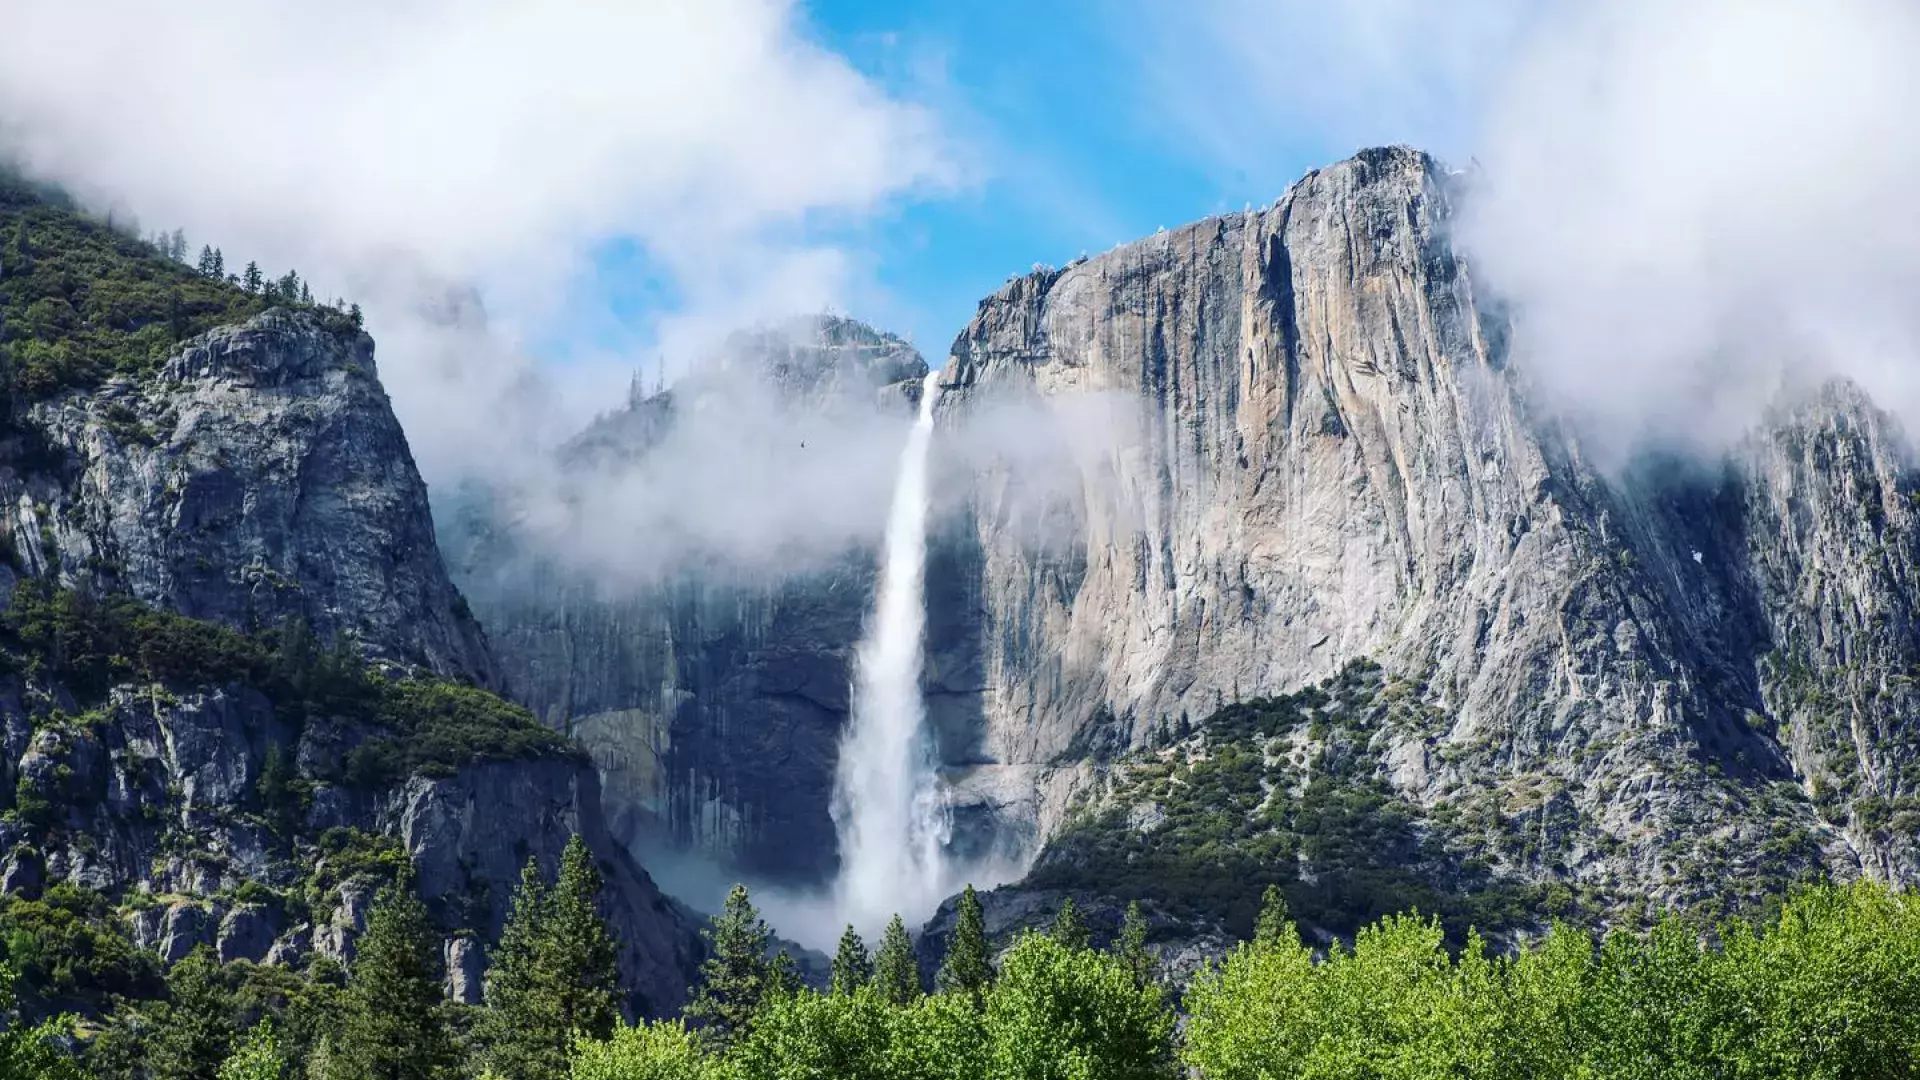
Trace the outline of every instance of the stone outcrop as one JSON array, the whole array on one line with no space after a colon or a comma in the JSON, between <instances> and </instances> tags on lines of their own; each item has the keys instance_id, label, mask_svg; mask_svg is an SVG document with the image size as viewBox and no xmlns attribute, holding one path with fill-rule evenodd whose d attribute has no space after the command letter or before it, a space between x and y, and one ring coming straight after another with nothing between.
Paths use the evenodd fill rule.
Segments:
<instances>
[{"instance_id":1,"label":"stone outcrop","mask_svg":"<svg viewBox=\"0 0 1920 1080\"><path fill-rule=\"evenodd\" d=\"M533 856L552 874L570 836L583 835L601 866L606 912L637 1013L670 1014L683 1000L701 951L691 914L668 899L605 827L597 774L584 754L546 738L519 750L456 755L426 771L359 770L354 752L400 738L370 706L319 711L267 673L145 680L122 658L110 687L66 685L62 660L10 665L0 680L0 803L0 888L28 898L59 882L96 891L126 915L136 940L170 962L206 945L222 959L301 963L313 952L348 960L381 876L368 870L410 856L435 924L452 939L496 940L523 863ZM311 312L274 311L187 342L154 377L41 400L0 437L0 532L10 557L0 576L7 591L34 577L98 598L119 593L206 622L249 631L303 622L320 644L346 635L389 680L412 676L491 686L498 680L483 634L442 565L424 487L376 374L369 337ZM472 992L480 949L462 954L464 993ZM508 720L482 710L472 734ZM9 657L23 645L7 633Z\"/></svg>"},{"instance_id":2,"label":"stone outcrop","mask_svg":"<svg viewBox=\"0 0 1920 1080\"><path fill-rule=\"evenodd\" d=\"M379 380L370 337L325 326L315 315L276 310L192 341L165 364L156 379L111 381L93 394L64 396L36 406L30 420L41 435L29 467L0 482L0 529L22 571L117 590L186 615L244 627L298 616L324 640L350 632L374 655L488 685L495 677L483 634L444 572L424 486Z\"/></svg>"},{"instance_id":3,"label":"stone outcrop","mask_svg":"<svg viewBox=\"0 0 1920 1080\"><path fill-rule=\"evenodd\" d=\"M1448 243L1455 192L1425 154L1388 148L1309 175L1270 208L1201 222L1013 283L989 299L955 345L941 415L951 427L1011 399L1055 409L1091 392L1130 402L1119 436L1075 459L1078 483L1031 498L1005 469L980 483L970 512L982 612L976 640L986 765L958 778L1016 813L1011 828L1051 833L1063 803L1047 786L1230 701L1300 687L1362 656L1377 660L1453 719L1448 730L1380 748L1400 794L1423 807L1491 798L1509 818L1557 805L1570 816L1556 843L1509 872L1685 901L1815 859L1835 873L1915 874L1901 826L1875 833L1861 818L1862 799L1886 827L1912 789L1913 707L1906 690L1916 547L1908 450L1892 422L1843 385L1786 410L1722 464L1649 459L1620 475L1589 466L1575 437L1532 408L1501 317Z\"/></svg>"}]
</instances>

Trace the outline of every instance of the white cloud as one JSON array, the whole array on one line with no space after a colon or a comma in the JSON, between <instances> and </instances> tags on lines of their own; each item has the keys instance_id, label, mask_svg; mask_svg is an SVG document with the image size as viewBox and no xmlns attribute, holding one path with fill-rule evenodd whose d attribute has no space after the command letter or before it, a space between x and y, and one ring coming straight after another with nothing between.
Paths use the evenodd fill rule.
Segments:
<instances>
[{"instance_id":1,"label":"white cloud","mask_svg":"<svg viewBox=\"0 0 1920 1080\"><path fill-rule=\"evenodd\" d=\"M1515 360L1554 407L1583 421L1592 449L1614 459L1651 441L1715 449L1748 430L1789 383L1842 375L1862 383L1881 404L1920 424L1920 205L1910 194L1920 167L1920 131L1910 115L1920 93L1920 11L1908 0L1366 0L1313 5L1296 0L1200 0L1176 9L1153 6L1143 115L1163 123L1169 141L1187 140L1216 171L1250 170L1277 193L1305 154L1331 159L1362 146L1408 141L1463 165L1478 159L1459 240L1483 289L1511 301L1517 320Z\"/></svg>"},{"instance_id":2,"label":"white cloud","mask_svg":"<svg viewBox=\"0 0 1920 1080\"><path fill-rule=\"evenodd\" d=\"M1366 146L1409 141L1439 152L1461 151L1470 140L1480 94L1500 73L1513 44L1542 0L1348 0L1332 3L1309 0L1193 0L1183 4L1140 3L1127 22L1126 40L1134 43L1144 74L1141 104L1172 146L1209 164L1271 183L1275 194L1294 177L1266 175L1280 162L1339 157Z\"/></svg>"},{"instance_id":3,"label":"white cloud","mask_svg":"<svg viewBox=\"0 0 1920 1080\"><path fill-rule=\"evenodd\" d=\"M1911 195L1920 168L1920 133L1910 114L1920 95L1920 12L1903 0L1699 0L1681 6L1649 0L1614 0L1562 8L1538 26L1490 105L1480 157L1485 169L1469 208L1465 241L1478 273L1514 301L1518 317L1517 358L1558 404L1617 452L1648 439L1720 447L1752 425L1784 383L1843 374L1860 382L1885 406L1920 419L1920 205Z\"/></svg>"},{"instance_id":4,"label":"white cloud","mask_svg":"<svg viewBox=\"0 0 1920 1080\"><path fill-rule=\"evenodd\" d=\"M942 187L956 176L934 115L888 94L810 38L792 0L344 0L323 4L265 0L7 0L0 44L0 146L86 195L131 207L150 225L176 226L271 266L298 265L325 292L352 288L368 301L394 400L425 459L463 459L472 441L498 437L496 393L519 384L521 361L506 344L580 303L569 292L597 245L616 239L637 244L677 302L642 334L684 351L736 321L817 307L861 286L844 251L820 239L822 228L853 227L898 198ZM496 319L486 355L499 370L476 372L420 354L432 325L413 318L418 294L383 292L399 281L479 284ZM565 376L608 387L625 374L597 367ZM440 352L471 348L473 341L439 341Z\"/></svg>"}]
</instances>

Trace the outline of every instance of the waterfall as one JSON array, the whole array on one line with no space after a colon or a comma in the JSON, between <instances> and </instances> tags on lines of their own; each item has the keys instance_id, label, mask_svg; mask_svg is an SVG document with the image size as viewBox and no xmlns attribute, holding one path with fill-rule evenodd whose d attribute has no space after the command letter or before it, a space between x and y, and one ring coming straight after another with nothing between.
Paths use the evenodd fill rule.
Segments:
<instances>
[{"instance_id":1,"label":"waterfall","mask_svg":"<svg viewBox=\"0 0 1920 1080\"><path fill-rule=\"evenodd\" d=\"M866 934L874 932L895 912L916 921L929 916L945 894L944 846L949 834L948 809L938 785L919 684L926 624L924 580L929 489L928 470L938 372L930 372L923 385L918 415L901 458L885 533L876 601L856 653L851 722L842 740L833 809L842 861L836 896L844 918Z\"/></svg>"}]
</instances>

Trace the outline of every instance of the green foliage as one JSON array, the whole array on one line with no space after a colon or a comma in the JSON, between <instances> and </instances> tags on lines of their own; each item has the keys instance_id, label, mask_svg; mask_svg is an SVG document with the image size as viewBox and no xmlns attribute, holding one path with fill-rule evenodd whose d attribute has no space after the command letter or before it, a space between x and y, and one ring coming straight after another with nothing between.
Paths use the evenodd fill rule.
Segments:
<instances>
[{"instance_id":1,"label":"green foliage","mask_svg":"<svg viewBox=\"0 0 1920 1080\"><path fill-rule=\"evenodd\" d=\"M865 944L852 925L847 925L840 939L831 969L831 992L837 995L850 996L872 983L874 967L872 958Z\"/></svg>"},{"instance_id":2,"label":"green foliage","mask_svg":"<svg viewBox=\"0 0 1920 1080\"><path fill-rule=\"evenodd\" d=\"M569 1080L717 1080L720 1072L715 1064L703 1054L701 1039L681 1023L676 1021L619 1027L605 1040L590 1039L579 1042L572 1057Z\"/></svg>"},{"instance_id":3,"label":"green foliage","mask_svg":"<svg viewBox=\"0 0 1920 1080\"><path fill-rule=\"evenodd\" d=\"M16 971L8 965L0 964L0 1022L4 1022L4 1029L0 1031L0 1080L83 1080L80 1068L61 1047L73 1028L71 1018L59 1017L28 1025L14 1012Z\"/></svg>"},{"instance_id":4,"label":"green foliage","mask_svg":"<svg viewBox=\"0 0 1920 1080\"><path fill-rule=\"evenodd\" d=\"M0 625L0 646L9 665L31 678L57 681L86 707L104 701L111 686L127 683L159 683L183 689L246 683L262 691L296 728L311 718L346 715L364 717L389 734L369 740L348 756L344 776L326 778L382 787L414 774L445 776L468 764L578 754L564 737L538 723L526 710L477 687L434 679L389 679L370 668L344 636L323 649L297 620L253 635L147 606L127 595L93 597L33 578L18 584ZM261 777L258 794L270 820L288 825L305 793L281 760L281 767Z\"/></svg>"},{"instance_id":5,"label":"green foliage","mask_svg":"<svg viewBox=\"0 0 1920 1080\"><path fill-rule=\"evenodd\" d=\"M1157 961L1148 946L1148 925L1139 904L1135 901L1128 904L1119 936L1114 945L1114 953L1133 975L1137 986L1144 987L1155 980Z\"/></svg>"},{"instance_id":6,"label":"green foliage","mask_svg":"<svg viewBox=\"0 0 1920 1080\"><path fill-rule=\"evenodd\" d=\"M601 884L585 843L576 835L565 848L557 884L549 891L534 858L527 863L486 982L485 1006L476 1031L487 1067L504 1080L556 1080L565 1074L569 1048L577 1037L604 1038L614 1030L620 1016L616 948L596 909Z\"/></svg>"},{"instance_id":7,"label":"green foliage","mask_svg":"<svg viewBox=\"0 0 1920 1080\"><path fill-rule=\"evenodd\" d=\"M1070 950L1084 950L1091 947L1090 933L1078 912L1077 906L1071 896L1063 898L1047 935Z\"/></svg>"},{"instance_id":8,"label":"green foliage","mask_svg":"<svg viewBox=\"0 0 1920 1080\"><path fill-rule=\"evenodd\" d=\"M16 896L0 898L0 943L4 943L4 959L12 971L19 973L21 987L31 999L96 1005L115 995L142 997L158 994L163 986L156 958L135 946L129 928L100 894L61 882L48 888L37 901Z\"/></svg>"},{"instance_id":9,"label":"green foliage","mask_svg":"<svg viewBox=\"0 0 1920 1080\"><path fill-rule=\"evenodd\" d=\"M439 940L414 889L412 872L407 870L379 892L368 914L366 932L360 936L345 993L340 1028L332 1041L329 1080L450 1080L459 1061L443 1012Z\"/></svg>"},{"instance_id":10,"label":"green foliage","mask_svg":"<svg viewBox=\"0 0 1920 1080\"><path fill-rule=\"evenodd\" d=\"M35 186L0 168L0 260L7 270L0 278L0 323L6 330L0 342L0 369L8 373L7 389L15 402L38 400L67 389L92 387L113 375L145 376L156 370L181 341L219 326L241 322L275 304L295 306L286 296L257 296L168 256L150 244L85 215L59 193Z\"/></svg>"},{"instance_id":11,"label":"green foliage","mask_svg":"<svg viewBox=\"0 0 1920 1080\"><path fill-rule=\"evenodd\" d=\"M1677 919L1665 919L1645 935L1617 930L1597 946L1585 933L1562 926L1512 960L1490 959L1475 938L1456 956L1450 955L1437 922L1397 915L1362 931L1350 950L1336 948L1318 965L1290 931L1243 946L1189 989L1186 1063L1210 1080L1250 1078L1472 1076L1497 1080L1555 1076L1651 1080L1892 1077L1910 1075L1920 1043L1920 901L1873 885L1808 890L1787 902L1777 922L1763 930L1739 921L1721 927L1719 950Z\"/></svg>"},{"instance_id":12,"label":"green foliage","mask_svg":"<svg viewBox=\"0 0 1920 1080\"><path fill-rule=\"evenodd\" d=\"M823 995L807 991L773 999L727 1056L738 1080L797 1080L832 1077L836 1080L892 1080L894 1074L889 1070L888 1053L892 1040L892 1008L871 989L848 995Z\"/></svg>"},{"instance_id":13,"label":"green foliage","mask_svg":"<svg viewBox=\"0 0 1920 1080\"><path fill-rule=\"evenodd\" d=\"M881 945L876 956L873 985L883 999L894 1005L906 1005L919 998L923 992L918 966L911 939L901 917L896 913L889 922L883 934Z\"/></svg>"},{"instance_id":14,"label":"green foliage","mask_svg":"<svg viewBox=\"0 0 1920 1080\"><path fill-rule=\"evenodd\" d=\"M168 974L168 998L151 1008L152 1036L145 1041L145 1059L156 1080L216 1080L221 1066L232 1051L239 1032L231 995L225 984L218 959L204 945L176 964Z\"/></svg>"},{"instance_id":15,"label":"green foliage","mask_svg":"<svg viewBox=\"0 0 1920 1080\"><path fill-rule=\"evenodd\" d=\"M980 1002L994 975L986 940L983 909L973 886L969 884L965 888L957 905L955 927L949 939L936 982L943 991L965 993Z\"/></svg>"},{"instance_id":16,"label":"green foliage","mask_svg":"<svg viewBox=\"0 0 1920 1080\"><path fill-rule=\"evenodd\" d=\"M736 884L730 891L722 912L713 919L707 935L711 953L702 965L701 983L685 1011L687 1017L699 1025L704 1039L712 1045L725 1046L748 1028L762 1008L785 990L784 979L768 956L772 933L753 906L747 888Z\"/></svg>"},{"instance_id":17,"label":"green foliage","mask_svg":"<svg viewBox=\"0 0 1920 1080\"><path fill-rule=\"evenodd\" d=\"M215 1080L285 1080L288 1070L277 1039L272 1021L268 1019L262 1021L248 1033L240 1045L220 1066Z\"/></svg>"},{"instance_id":18,"label":"green foliage","mask_svg":"<svg viewBox=\"0 0 1920 1080\"><path fill-rule=\"evenodd\" d=\"M1051 1080L1068 1077L1107 1080L1151 1080L1174 1077L1171 1037L1175 1020L1157 985L1138 986L1131 971L1115 957L1064 944L1050 935L1027 934L1007 953L987 1003L986 1024L991 1047L992 1075L1007 1080Z\"/></svg>"},{"instance_id":19,"label":"green foliage","mask_svg":"<svg viewBox=\"0 0 1920 1080\"><path fill-rule=\"evenodd\" d=\"M1277 885L1304 920L1344 933L1409 906L1436 913L1456 943L1470 926L1503 928L1527 922L1537 909L1535 888L1495 878L1474 856L1485 842L1419 819L1388 787L1371 746L1381 729L1432 730L1436 716L1386 680L1377 665L1358 660L1328 682L1289 695L1226 705L1201 723L1196 739L1122 768L1117 790L1087 810L1047 845L1026 882L1034 888L1096 893L1124 900L1145 900L1172 916L1216 921L1238 937L1250 935L1266 889ZM1158 825L1138 828L1134 814L1143 807L1157 807ZM1310 757L1303 766L1287 748L1302 735Z\"/></svg>"}]
</instances>

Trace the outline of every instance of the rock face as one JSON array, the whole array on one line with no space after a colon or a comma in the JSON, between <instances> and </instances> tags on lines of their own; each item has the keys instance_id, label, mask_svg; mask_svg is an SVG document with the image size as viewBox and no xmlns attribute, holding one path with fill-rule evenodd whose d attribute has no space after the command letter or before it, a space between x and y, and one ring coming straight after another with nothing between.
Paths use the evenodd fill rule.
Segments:
<instances>
[{"instance_id":1,"label":"rock face","mask_svg":"<svg viewBox=\"0 0 1920 1080\"><path fill-rule=\"evenodd\" d=\"M7 513L1 526L25 572L131 594L191 616L243 627L298 616L324 640L348 631L372 654L489 685L495 677L482 632L444 572L424 487L377 375L369 336L327 328L314 315L276 310L193 341L145 382L117 381L92 394L67 396L36 406L31 420L45 436L37 457L52 468L31 481L17 473L0 491Z\"/></svg>"},{"instance_id":2,"label":"rock face","mask_svg":"<svg viewBox=\"0 0 1920 1080\"><path fill-rule=\"evenodd\" d=\"M953 347L938 412L944 439L997 429L1000 455L954 454L937 488L966 493L941 527L927 576L932 624L925 682L964 850L1031 859L1076 806L1106 797L1105 772L1130 753L1199 727L1222 704L1309 686L1364 658L1440 725L1370 735L1368 759L1417 817L1476 815L1527 841L1488 854L1495 873L1518 881L1570 883L1612 904L1740 899L1815 870L1912 880L1920 870L1920 741L1914 684L1920 474L1896 425L1847 384L1792 400L1723 461L1645 459L1621 472L1595 468L1576 439L1529 403L1522 359L1508 355L1508 323L1449 244L1456 191L1428 156L1383 148L1306 176L1270 208L1211 219L1012 282L987 300ZM793 876L822 876L832 863L827 808L834 736L845 717L846 656L871 584L856 561L847 570L748 586L682 583L610 602L535 576L537 603L507 603L497 587L481 603L515 685L547 719L586 738L631 829ZM625 413L626 444L645 446L670 414L659 403ZM481 582L500 559L462 557L463 580Z\"/></svg>"},{"instance_id":3,"label":"rock face","mask_svg":"<svg viewBox=\"0 0 1920 1080\"><path fill-rule=\"evenodd\" d=\"M1567 813L1558 841L1505 870L1685 901L1811 855L1835 872L1912 877L1916 730L1908 680L1915 573L1914 475L1902 436L1849 386L1788 409L1724 464L1651 461L1620 477L1587 466L1576 441L1529 410L1522 373L1509 370L1505 328L1448 244L1452 192L1429 157L1393 148L1369 152L1301 180L1271 209L1206 220L1068 267L1019 279L988 300L955 345L941 416L953 426L1005 399L1061 403L1090 390L1139 404L1112 450L1080 459L1080 483L1064 495L1024 498L1008 470L983 481L971 511L982 613L977 641L986 765L958 779L1051 834L1059 819L1047 783L1236 699L1294 688L1371 657L1453 718L1449 730L1380 748L1400 794L1422 807L1488 798L1509 816L1551 803ZM1036 792L1023 806L1002 794Z\"/></svg>"},{"instance_id":4,"label":"rock face","mask_svg":"<svg viewBox=\"0 0 1920 1080\"><path fill-rule=\"evenodd\" d=\"M762 880L810 883L829 877L838 863L830 804L839 735L849 711L850 659L872 599L873 554L858 544L811 560L811 569L786 576L740 566L668 566L664 573L623 581L591 565L569 565L541 547L516 522L512 493L493 491L442 517L454 571L490 630L511 691L546 722L583 742L602 771L615 834L635 844L696 850ZM908 344L849 320L827 318L738 339L697 379L654 396L639 396L583 433L564 450L565 464L582 487L626 475L691 415L741 409L740 398L769 394L778 410L831 424L836 418L870 418L875 412L909 414L926 365Z\"/></svg>"},{"instance_id":5,"label":"rock face","mask_svg":"<svg viewBox=\"0 0 1920 1080\"><path fill-rule=\"evenodd\" d=\"M0 635L9 674L0 677L1 887L27 898L58 882L93 890L126 913L137 941L171 961L204 944L224 959L301 963L312 951L348 959L381 875L409 854L434 922L453 939L496 940L522 865L533 856L552 874L571 835L582 834L601 865L607 919L622 943L621 963L638 1013L671 1013L683 999L701 950L689 913L668 900L606 827L593 765L498 699L461 685L497 679L483 635L442 567L423 485L373 369L371 340L301 313L274 312L191 341L153 379L45 400L0 439L0 527L12 554L0 582L17 593L33 577L96 597L123 592L199 620L205 649L225 648L205 622L252 630L302 620L320 641L348 634L388 677L361 687L402 687L401 675L445 676L442 693L399 722L368 705L334 708L288 697L292 683L252 661L238 673L137 677L133 660L89 661L115 674L83 688L58 652L20 660L35 645L10 626ZM464 754L427 769L363 770L355 753L404 739L392 723L423 723L433 711L468 708L466 740L515 722L540 738L517 748ZM456 988L471 995L482 951L469 942ZM71 618L105 620L97 602Z\"/></svg>"}]
</instances>

